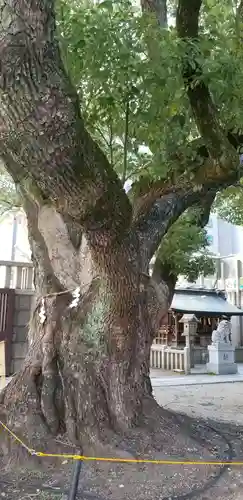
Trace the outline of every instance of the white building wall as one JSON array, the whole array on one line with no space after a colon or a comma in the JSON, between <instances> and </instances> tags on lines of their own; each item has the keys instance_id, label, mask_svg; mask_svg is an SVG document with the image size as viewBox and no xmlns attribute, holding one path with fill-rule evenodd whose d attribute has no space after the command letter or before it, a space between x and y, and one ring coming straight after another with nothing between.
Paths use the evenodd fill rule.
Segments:
<instances>
[{"instance_id":1,"label":"white building wall","mask_svg":"<svg viewBox=\"0 0 243 500\"><path fill-rule=\"evenodd\" d=\"M226 256L240 253L243 248L243 227L234 225L219 218L216 214L211 214L208 225L206 227L210 244L210 251L216 255L222 256Z\"/></svg>"},{"instance_id":2,"label":"white building wall","mask_svg":"<svg viewBox=\"0 0 243 500\"><path fill-rule=\"evenodd\" d=\"M217 273L213 276L209 276L205 278L201 275L195 284L208 287L212 287L216 286L220 289L225 289L229 302L243 309L243 227L234 225L219 218L216 214L212 214L206 227L208 238L210 245L208 250L218 258ZM243 345L243 320L239 317L232 317L232 341L235 346ZM178 280L180 284L189 285L193 285L186 281L182 276Z\"/></svg>"},{"instance_id":3,"label":"white building wall","mask_svg":"<svg viewBox=\"0 0 243 500\"><path fill-rule=\"evenodd\" d=\"M24 213L20 211L21 212L11 213L3 218L0 223L0 260L11 260L12 254L13 253L14 260L26 262L31 260L31 253L28 238L28 232L27 227L26 218ZM14 219L16 220L16 242L13 241L14 225L15 224Z\"/></svg>"}]
</instances>

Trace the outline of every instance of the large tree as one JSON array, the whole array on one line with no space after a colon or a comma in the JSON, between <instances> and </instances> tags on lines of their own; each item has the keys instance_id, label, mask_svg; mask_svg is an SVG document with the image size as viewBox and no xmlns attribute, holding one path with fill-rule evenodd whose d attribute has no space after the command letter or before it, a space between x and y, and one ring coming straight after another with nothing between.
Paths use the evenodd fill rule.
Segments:
<instances>
[{"instance_id":1,"label":"large tree","mask_svg":"<svg viewBox=\"0 0 243 500\"><path fill-rule=\"evenodd\" d=\"M2 410L8 423L35 446L60 432L65 432L72 443L81 446L88 442L101 440L105 429L123 430L135 424L145 398L151 398L151 388L148 382L150 345L157 327L168 306L168 292L165 286L149 278L149 263L171 225L189 206L211 203L217 190L235 182L239 174L238 135L226 126L227 102L223 92L212 96L215 84L214 74L209 90L210 67L217 56L213 49L216 40L207 43L211 12L205 2L202 14L202 28L199 33L200 0L179 0L177 7L177 30L165 30L164 0L142 1L144 17L135 11L132 19L138 34L129 39L129 51L136 63L127 69L128 47L120 47L125 69L119 73L119 81L137 73L137 58L140 65L137 86L128 87L127 100L122 102L124 113L117 118L117 123L125 121L124 143L126 153L122 180L114 169L114 156L108 157L95 134L82 103L89 86L85 64L80 64L79 80L75 80L60 52L54 0L3 0L1 4L0 85L0 151L7 170L15 181L24 203L33 255L37 301L30 328L30 348L22 370L13 379L1 396ZM128 197L123 188L129 153L143 141L152 153L158 176L138 175ZM105 72L104 85L98 93L101 106L114 105L108 92L111 82L106 66L98 68ZM234 47L228 46L217 53L220 68L223 51L229 53L228 61L241 56ZM139 131L137 136L127 134L127 108ZM146 97L141 111L143 118L137 117L137 94L141 89ZM152 111L161 135L150 132L150 115ZM105 38L96 47L107 51L108 62L111 54ZM116 20L118 2L104 2L109 4ZM127 21L119 26L129 34L132 28ZM107 140L108 123L103 123L101 131ZM172 86L173 102L170 88L176 74L177 89ZM79 288L78 298L73 299L72 291ZM80 45L85 53L87 40Z\"/></svg>"}]
</instances>

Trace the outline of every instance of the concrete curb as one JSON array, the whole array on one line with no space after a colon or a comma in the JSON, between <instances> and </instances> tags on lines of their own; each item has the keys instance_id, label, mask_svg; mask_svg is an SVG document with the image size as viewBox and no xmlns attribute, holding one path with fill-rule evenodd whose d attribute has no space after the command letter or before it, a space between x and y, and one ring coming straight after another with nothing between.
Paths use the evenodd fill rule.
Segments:
<instances>
[{"instance_id":1,"label":"concrete curb","mask_svg":"<svg viewBox=\"0 0 243 500\"><path fill-rule=\"evenodd\" d=\"M238 377L220 378L221 377L216 375L214 376L208 376L211 378L207 380L205 378L196 380L189 380L189 377L186 379L179 377L173 378L169 381L167 377L163 379L155 378L151 378L151 383L154 388L165 387L191 386L192 385L202 385L215 384L232 383L243 382L243 377L241 376Z\"/></svg>"}]
</instances>

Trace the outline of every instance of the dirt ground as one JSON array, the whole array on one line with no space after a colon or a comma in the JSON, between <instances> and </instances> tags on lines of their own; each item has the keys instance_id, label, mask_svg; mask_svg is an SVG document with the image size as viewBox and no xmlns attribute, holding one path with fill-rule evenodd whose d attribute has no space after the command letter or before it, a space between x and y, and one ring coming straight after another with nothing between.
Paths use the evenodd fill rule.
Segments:
<instances>
[{"instance_id":1,"label":"dirt ground","mask_svg":"<svg viewBox=\"0 0 243 500\"><path fill-rule=\"evenodd\" d=\"M243 459L243 413L241 416L243 384L220 384L201 386L155 388L155 398L167 408L160 417L152 411L148 429L144 427L147 421L141 422L141 427L125 436L121 436L117 446L117 454L123 458L152 458L157 459L229 461ZM224 500L243 500L243 482L242 467L230 465L225 466L211 465L165 465L90 463L85 462L82 469L77 500L186 500L192 498L199 500L208 500L212 498ZM1 469L0 476L0 497L9 500L29 500L33 499L48 500L67 500L73 463L62 459L53 467L47 459L41 459L38 465L33 459L30 463L24 460L19 468ZM179 412L187 415L179 415ZM206 419L202 421L199 417Z\"/></svg>"}]
</instances>

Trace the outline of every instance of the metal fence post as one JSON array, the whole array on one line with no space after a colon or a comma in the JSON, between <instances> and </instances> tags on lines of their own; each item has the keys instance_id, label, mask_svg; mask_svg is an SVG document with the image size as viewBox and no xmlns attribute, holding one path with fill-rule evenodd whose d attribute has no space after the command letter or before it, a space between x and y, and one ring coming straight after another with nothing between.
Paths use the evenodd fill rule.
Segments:
<instances>
[{"instance_id":1,"label":"metal fence post","mask_svg":"<svg viewBox=\"0 0 243 500\"><path fill-rule=\"evenodd\" d=\"M69 495L68 500L76 500L77 496L79 482L80 474L82 466L82 460L75 460L74 466L73 469L72 480Z\"/></svg>"}]
</instances>

